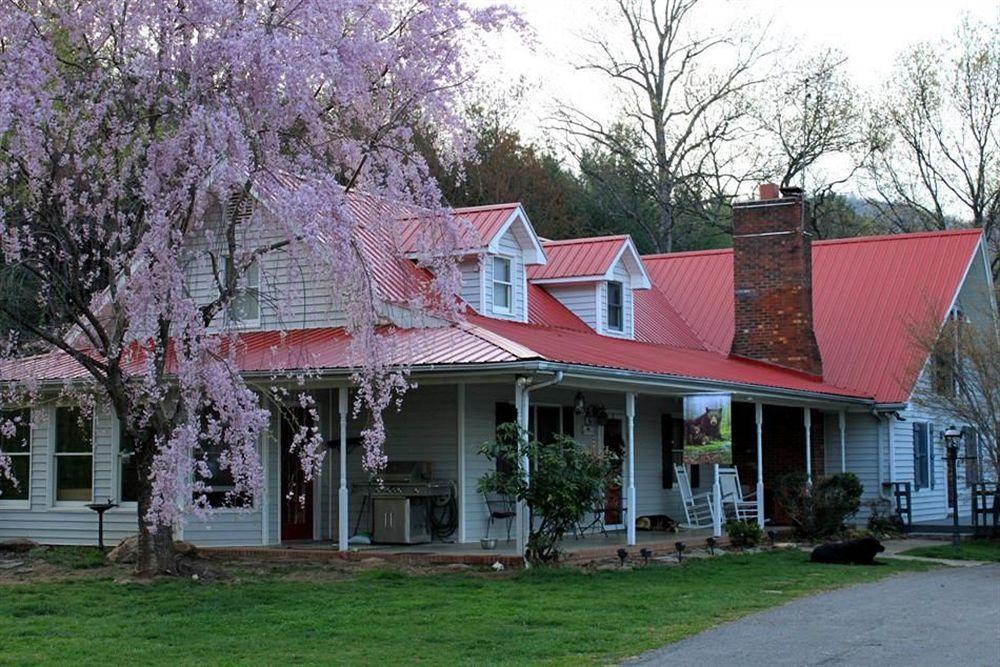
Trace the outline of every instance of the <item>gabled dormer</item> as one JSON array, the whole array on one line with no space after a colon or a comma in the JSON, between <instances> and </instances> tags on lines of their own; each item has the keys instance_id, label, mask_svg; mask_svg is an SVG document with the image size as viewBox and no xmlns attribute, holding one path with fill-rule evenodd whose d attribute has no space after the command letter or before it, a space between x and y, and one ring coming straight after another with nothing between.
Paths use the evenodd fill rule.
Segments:
<instances>
[{"instance_id":1,"label":"gabled dormer","mask_svg":"<svg viewBox=\"0 0 1000 667\"><path fill-rule=\"evenodd\" d=\"M548 259L546 265L529 269L529 278L532 283L542 286L598 333L609 336L633 339L634 335L634 289L649 289L651 282L630 236L612 236L544 242L543 247Z\"/></svg>"},{"instance_id":2,"label":"gabled dormer","mask_svg":"<svg viewBox=\"0 0 1000 667\"><path fill-rule=\"evenodd\" d=\"M453 211L460 225L458 252L462 255L458 265L462 276L460 295L476 312L486 316L525 322L528 314L527 279L528 267L541 266L546 263L546 255L530 221L519 203L458 208ZM416 232L404 228L402 244L415 245ZM416 256L415 249L407 248L408 252Z\"/></svg>"}]
</instances>

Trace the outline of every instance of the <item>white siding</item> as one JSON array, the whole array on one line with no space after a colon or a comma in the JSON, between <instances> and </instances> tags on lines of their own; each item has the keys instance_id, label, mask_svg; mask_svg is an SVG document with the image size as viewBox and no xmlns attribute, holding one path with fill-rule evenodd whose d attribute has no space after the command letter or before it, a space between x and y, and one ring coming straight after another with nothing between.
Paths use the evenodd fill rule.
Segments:
<instances>
[{"instance_id":1,"label":"white siding","mask_svg":"<svg viewBox=\"0 0 1000 667\"><path fill-rule=\"evenodd\" d=\"M546 290L590 327L596 331L598 326L599 309L598 305L600 301L599 287L598 283L577 283L573 284L550 284L543 286Z\"/></svg>"},{"instance_id":2,"label":"white siding","mask_svg":"<svg viewBox=\"0 0 1000 667\"><path fill-rule=\"evenodd\" d=\"M478 312L482 312L482 274L483 268L481 258L466 258L459 263L459 268L461 277L460 296L474 309Z\"/></svg>"}]
</instances>

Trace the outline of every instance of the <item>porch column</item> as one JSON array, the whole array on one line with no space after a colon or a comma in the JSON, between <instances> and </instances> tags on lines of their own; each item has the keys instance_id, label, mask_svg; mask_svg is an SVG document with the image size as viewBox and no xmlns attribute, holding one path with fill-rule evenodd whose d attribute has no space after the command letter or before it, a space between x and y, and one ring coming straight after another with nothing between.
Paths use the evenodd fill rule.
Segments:
<instances>
[{"instance_id":1,"label":"porch column","mask_svg":"<svg viewBox=\"0 0 1000 667\"><path fill-rule=\"evenodd\" d=\"M765 524L764 511L764 492L763 469L762 436L762 423L763 407L759 400L755 405L756 446L757 468L756 488L757 520L758 525L763 528Z\"/></svg>"},{"instance_id":2,"label":"porch column","mask_svg":"<svg viewBox=\"0 0 1000 667\"><path fill-rule=\"evenodd\" d=\"M628 460L627 505L626 509L627 529L627 544L633 547L636 543L636 519L637 511L635 481L635 444L634 439L635 402L636 394L630 392L625 394L626 426L627 454Z\"/></svg>"},{"instance_id":3,"label":"porch column","mask_svg":"<svg viewBox=\"0 0 1000 667\"><path fill-rule=\"evenodd\" d=\"M528 416L529 408L529 394L526 390L524 380L519 378L515 385L515 404L517 408L518 423L522 432L519 449L520 468L527 482L530 477L530 471L526 448L523 447L529 424ZM518 500L516 506L516 548L519 555L523 557L525 552L530 518L528 514L526 505L523 500Z\"/></svg>"},{"instance_id":4,"label":"porch column","mask_svg":"<svg viewBox=\"0 0 1000 667\"><path fill-rule=\"evenodd\" d=\"M465 500L466 478L465 443L465 383L459 383L457 387L457 411L458 415L457 432L457 484L458 540L460 544L466 542L466 504Z\"/></svg>"},{"instance_id":5,"label":"porch column","mask_svg":"<svg viewBox=\"0 0 1000 667\"><path fill-rule=\"evenodd\" d=\"M713 508L712 514L713 524L713 535L718 538L722 536L722 521L723 507L719 474L719 464L715 463L712 468L713 472L712 500Z\"/></svg>"},{"instance_id":6,"label":"porch column","mask_svg":"<svg viewBox=\"0 0 1000 667\"><path fill-rule=\"evenodd\" d=\"M807 480L807 484L812 485L812 463L811 440L811 411L809 407L805 407L803 412L805 433L805 456Z\"/></svg>"},{"instance_id":7,"label":"porch column","mask_svg":"<svg viewBox=\"0 0 1000 667\"><path fill-rule=\"evenodd\" d=\"M339 465L340 477L338 503L338 547L340 551L348 551L349 525L348 509L349 495L347 483L347 433L349 393L349 388L345 386L338 389L339 415Z\"/></svg>"},{"instance_id":8,"label":"porch column","mask_svg":"<svg viewBox=\"0 0 1000 667\"><path fill-rule=\"evenodd\" d=\"M847 472L846 461L846 410L841 410L838 415L839 434L840 442L840 467L842 473Z\"/></svg>"}]
</instances>

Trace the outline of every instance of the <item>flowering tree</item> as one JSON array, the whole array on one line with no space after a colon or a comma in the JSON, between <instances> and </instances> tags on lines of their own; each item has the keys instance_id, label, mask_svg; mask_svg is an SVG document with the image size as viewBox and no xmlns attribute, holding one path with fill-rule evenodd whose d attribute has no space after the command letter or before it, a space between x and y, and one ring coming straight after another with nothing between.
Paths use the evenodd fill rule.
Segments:
<instances>
[{"instance_id":1,"label":"flowering tree","mask_svg":"<svg viewBox=\"0 0 1000 667\"><path fill-rule=\"evenodd\" d=\"M167 0L15 0L0 7L0 257L3 279L30 285L31 307L15 300L10 289L0 301L0 312L10 324L4 358L53 349L85 371L58 389L88 407L104 401L113 410L133 443L139 478L139 572L172 570L172 528L189 510L205 510L211 483L210 448L234 482L229 499L256 497L263 481L255 446L269 419L261 397L280 395L280 377L262 393L235 373L236 310L265 257L280 253L323 272L342 303L357 354L359 395L372 414L365 459L369 469L382 465L380 412L406 384L389 366L377 328L379 313L359 232L390 253L392 215L369 216L362 222L349 203L358 188L375 201L422 207L441 245L455 237L435 184L411 146L413 130L433 124L447 154L462 154L457 92L466 77L470 36L513 22L501 9L470 10L459 0L220 0L212 2ZM53 393L29 371L4 380L0 404L42 401ZM303 423L294 443L308 477L322 461L319 432ZM212 281L195 289L189 269L194 255L208 247ZM453 294L454 267L436 259L434 290ZM262 206L278 229L263 241L250 232ZM9 459L0 455L0 476L13 477ZM314 409L306 392L296 398L306 410ZM12 421L1 428L7 436L18 430Z\"/></svg>"}]
</instances>

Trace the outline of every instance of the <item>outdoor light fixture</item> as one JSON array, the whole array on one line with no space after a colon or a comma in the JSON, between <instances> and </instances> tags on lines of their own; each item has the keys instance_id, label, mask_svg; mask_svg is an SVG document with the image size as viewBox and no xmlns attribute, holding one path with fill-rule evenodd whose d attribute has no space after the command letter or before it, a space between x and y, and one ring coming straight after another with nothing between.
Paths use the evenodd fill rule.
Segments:
<instances>
[{"instance_id":1,"label":"outdoor light fixture","mask_svg":"<svg viewBox=\"0 0 1000 667\"><path fill-rule=\"evenodd\" d=\"M620 561L620 566L623 566L628 556L627 550L623 548L617 549L617 554Z\"/></svg>"},{"instance_id":2,"label":"outdoor light fixture","mask_svg":"<svg viewBox=\"0 0 1000 667\"><path fill-rule=\"evenodd\" d=\"M942 434L946 444L948 472L948 492L952 509L953 524L952 537L952 546L957 552L960 548L960 524L957 488L957 468L958 452L963 433L952 424Z\"/></svg>"},{"instance_id":3,"label":"outdoor light fixture","mask_svg":"<svg viewBox=\"0 0 1000 667\"><path fill-rule=\"evenodd\" d=\"M678 562L682 562L683 553L686 549L686 544L683 542L676 542L675 547L677 552Z\"/></svg>"},{"instance_id":4,"label":"outdoor light fixture","mask_svg":"<svg viewBox=\"0 0 1000 667\"><path fill-rule=\"evenodd\" d=\"M577 392L575 396L573 401L574 411L575 415L579 416L583 416L586 412L586 408L585 397L581 392Z\"/></svg>"},{"instance_id":5,"label":"outdoor light fixture","mask_svg":"<svg viewBox=\"0 0 1000 667\"><path fill-rule=\"evenodd\" d=\"M652 554L651 550L647 548L641 548L640 553L643 560L644 564L648 565L648 561Z\"/></svg>"},{"instance_id":6,"label":"outdoor light fixture","mask_svg":"<svg viewBox=\"0 0 1000 667\"><path fill-rule=\"evenodd\" d=\"M708 537L706 540L706 545L709 551L710 555L715 555L715 548L717 544L715 537Z\"/></svg>"}]
</instances>

